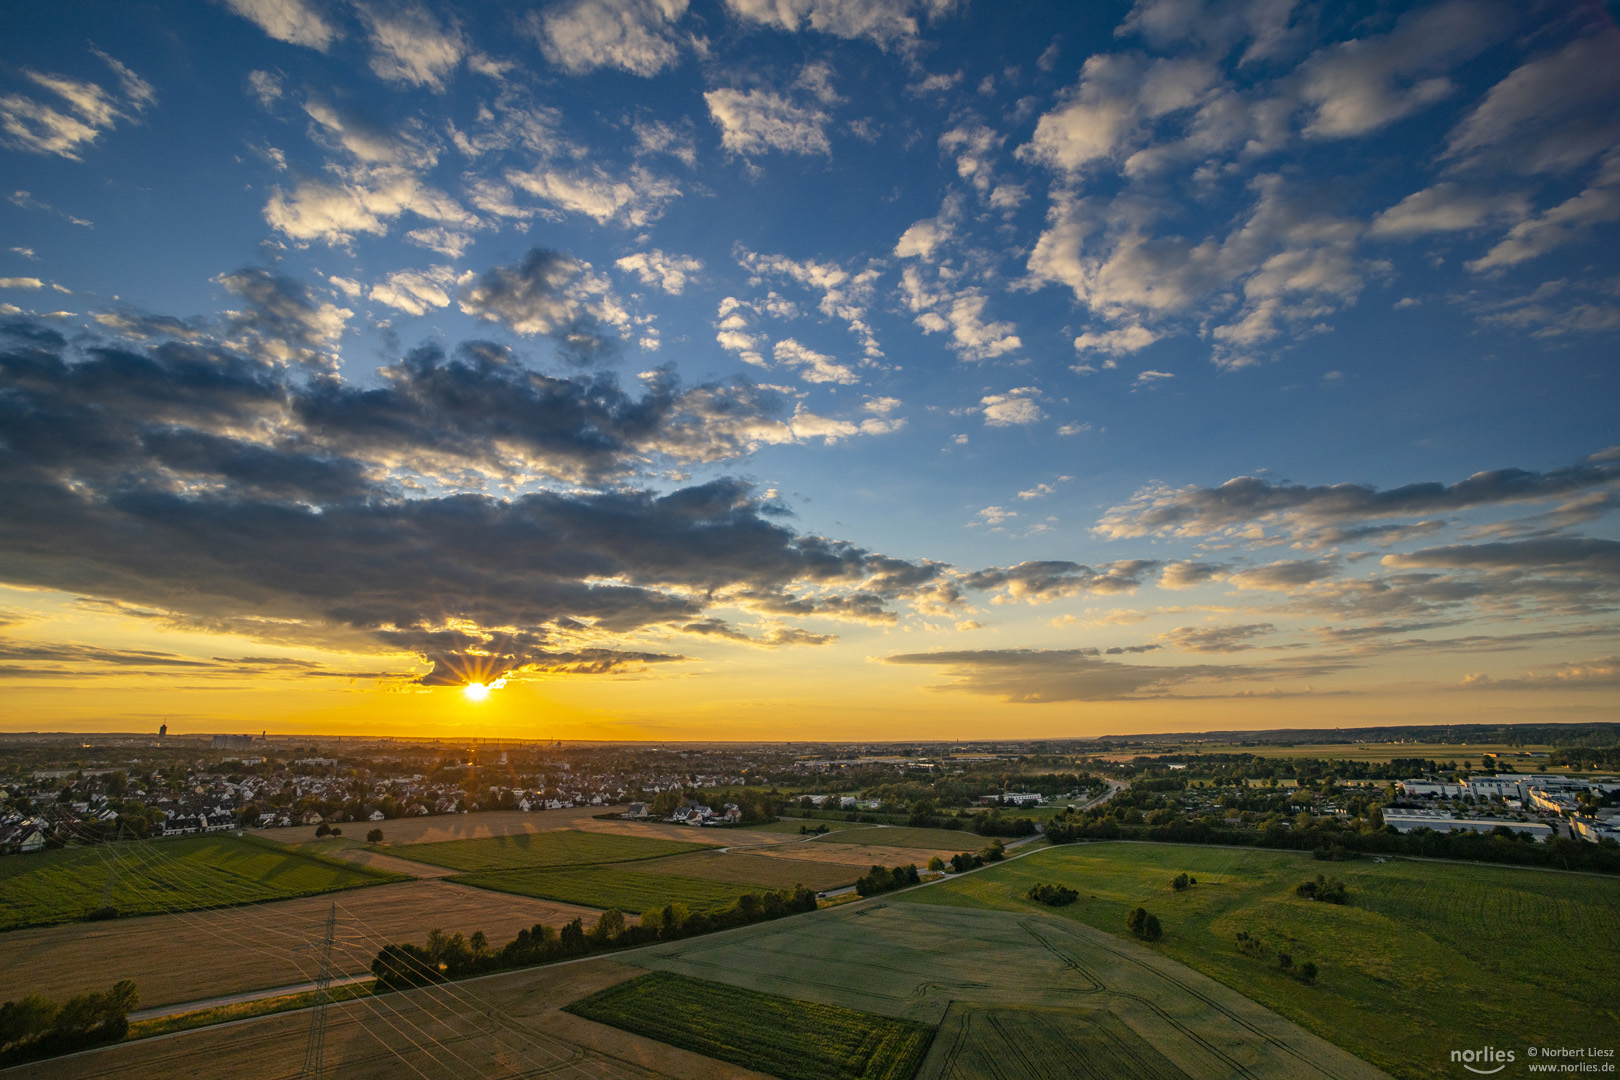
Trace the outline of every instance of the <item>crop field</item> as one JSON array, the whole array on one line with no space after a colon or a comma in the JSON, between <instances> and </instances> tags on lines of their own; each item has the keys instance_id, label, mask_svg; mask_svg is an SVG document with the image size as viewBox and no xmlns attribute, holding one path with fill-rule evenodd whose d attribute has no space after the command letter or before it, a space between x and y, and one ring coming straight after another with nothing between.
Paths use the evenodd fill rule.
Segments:
<instances>
[{"instance_id":1,"label":"crop field","mask_svg":"<svg viewBox=\"0 0 1620 1080\"><path fill-rule=\"evenodd\" d=\"M511 973L467 984L365 998L331 1005L324 1028L324 1075L345 1080L398 1080L402 1077L547 1077L553 1080L764 1080L768 1077L563 1012L560 1006L642 972L602 959L543 970ZM201 1029L170 1038L130 1042L102 1051L17 1067L6 1073L8 1080L148 1080L175 1077L197 1080L286 1080L299 1075L310 1027L310 1013L293 1011L233 1026Z\"/></svg>"},{"instance_id":2,"label":"crop field","mask_svg":"<svg viewBox=\"0 0 1620 1080\"><path fill-rule=\"evenodd\" d=\"M412 845L405 849L377 849L397 856L465 872L474 872L547 867L570 867L651 859L674 854L704 850L713 845L616 834L570 830L550 831Z\"/></svg>"},{"instance_id":3,"label":"crop field","mask_svg":"<svg viewBox=\"0 0 1620 1080\"><path fill-rule=\"evenodd\" d=\"M929 829L900 826L860 826L850 825L830 833L814 842L819 843L850 844L920 849L951 853L981 850L991 839L966 830Z\"/></svg>"},{"instance_id":4,"label":"crop field","mask_svg":"<svg viewBox=\"0 0 1620 1080\"><path fill-rule=\"evenodd\" d=\"M353 865L261 841L219 835L59 849L0 859L0 930L78 921L104 906L116 908L120 917L219 907L304 896L407 880L404 876Z\"/></svg>"},{"instance_id":5,"label":"crop field","mask_svg":"<svg viewBox=\"0 0 1620 1080\"><path fill-rule=\"evenodd\" d=\"M685 904L692 911L710 911L724 909L743 893L760 891L758 886L605 866L568 869L529 868L458 875L446 880L485 889L601 909L614 908L633 915L675 903Z\"/></svg>"},{"instance_id":6,"label":"crop field","mask_svg":"<svg viewBox=\"0 0 1620 1080\"><path fill-rule=\"evenodd\" d=\"M1044 911L1001 911L896 903L886 896L728 932L672 942L619 956L621 962L777 995L917 1022L940 1030L917 1075L920 1079L1044 1080L1081 1075L1075 1061L1134 1063L1111 1076L1143 1075L1160 1080L1375 1080L1386 1075L1218 983L1143 947ZM923 895L943 886L931 886L901 896Z\"/></svg>"},{"instance_id":7,"label":"crop field","mask_svg":"<svg viewBox=\"0 0 1620 1080\"><path fill-rule=\"evenodd\" d=\"M767 889L791 889L800 884L819 891L852 884L862 869L844 864L771 858L760 855L712 851L703 851L652 860L636 864L634 869L639 872L697 878Z\"/></svg>"},{"instance_id":8,"label":"crop field","mask_svg":"<svg viewBox=\"0 0 1620 1080\"><path fill-rule=\"evenodd\" d=\"M568 1006L569 1012L705 1055L790 1080L911 1080L935 1033L926 1025L860 1012L840 1006L803 1001L659 970L608 988Z\"/></svg>"},{"instance_id":9,"label":"crop field","mask_svg":"<svg viewBox=\"0 0 1620 1080\"><path fill-rule=\"evenodd\" d=\"M1013 912L1052 911L1023 898L1030 884L1052 881L1079 890L1079 901L1056 911L1056 917L1124 936L1128 909L1143 905L1163 922L1164 938L1148 947L1193 968L1402 1078L1454 1077L1449 1050L1482 1046L1615 1046L1620 1014L1614 994L1620 963L1620 880L1592 875L1407 860L1324 862L1294 853L1160 844L1096 843L1058 847L894 898L908 906L960 905ZM1319 873L1345 880L1350 900L1343 906L1301 900L1293 886ZM1319 966L1318 981L1308 987L1279 969L1280 952ZM1257 956L1238 951L1239 930L1265 943ZM1198 882L1181 893L1171 889L1171 878L1185 871Z\"/></svg>"},{"instance_id":10,"label":"crop field","mask_svg":"<svg viewBox=\"0 0 1620 1080\"><path fill-rule=\"evenodd\" d=\"M59 1000L90 991L102 991L119 978L135 979L144 1008L302 983L313 979L314 955L310 946L321 939L333 897L318 896L243 907L14 930L0 935L0 1002L39 992ZM333 963L337 975L366 973L381 941L423 943L430 929L467 933L480 929L498 945L539 921L556 928L578 915L593 921L596 911L523 896L492 893L441 881L408 881L336 896L339 909Z\"/></svg>"}]
</instances>

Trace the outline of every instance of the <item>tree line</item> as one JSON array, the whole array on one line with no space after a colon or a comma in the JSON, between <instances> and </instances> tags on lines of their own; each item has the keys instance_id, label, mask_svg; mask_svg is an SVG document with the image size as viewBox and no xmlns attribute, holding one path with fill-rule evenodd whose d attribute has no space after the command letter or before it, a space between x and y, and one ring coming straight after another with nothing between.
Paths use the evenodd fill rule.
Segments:
<instances>
[{"instance_id":1,"label":"tree line","mask_svg":"<svg viewBox=\"0 0 1620 1080\"><path fill-rule=\"evenodd\" d=\"M0 1065L7 1066L78 1051L122 1039L128 1033L128 1014L138 1003L139 998L135 982L121 979L106 993L95 992L74 996L62 1005L41 995L29 995L19 1000L0 1003Z\"/></svg>"}]
</instances>

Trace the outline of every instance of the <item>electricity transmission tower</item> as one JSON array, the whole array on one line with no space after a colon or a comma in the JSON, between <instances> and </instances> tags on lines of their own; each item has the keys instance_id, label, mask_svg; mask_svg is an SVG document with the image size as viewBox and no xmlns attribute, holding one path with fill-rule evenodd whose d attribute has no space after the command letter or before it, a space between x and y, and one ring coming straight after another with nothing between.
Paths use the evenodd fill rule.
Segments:
<instances>
[{"instance_id":1,"label":"electricity transmission tower","mask_svg":"<svg viewBox=\"0 0 1620 1080\"><path fill-rule=\"evenodd\" d=\"M316 981L314 1003L304 1062L300 1076L302 1080L324 1080L325 1074L323 1066L324 1032L332 978L331 955L335 937L336 904L333 900L326 925L320 962Z\"/></svg>"}]
</instances>

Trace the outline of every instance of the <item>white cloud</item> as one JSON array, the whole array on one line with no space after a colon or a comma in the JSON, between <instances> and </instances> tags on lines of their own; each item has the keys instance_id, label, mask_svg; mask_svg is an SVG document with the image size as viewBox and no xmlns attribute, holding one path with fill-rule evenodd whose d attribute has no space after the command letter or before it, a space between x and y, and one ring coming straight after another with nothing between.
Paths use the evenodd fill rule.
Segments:
<instances>
[{"instance_id":1,"label":"white cloud","mask_svg":"<svg viewBox=\"0 0 1620 1080\"><path fill-rule=\"evenodd\" d=\"M226 6L256 24L271 38L325 52L339 35L337 31L308 0L223 0Z\"/></svg>"},{"instance_id":2,"label":"white cloud","mask_svg":"<svg viewBox=\"0 0 1620 1080\"><path fill-rule=\"evenodd\" d=\"M980 399L986 426L1030 425L1041 421L1046 415L1037 403L1039 391L1032 387L1013 388L1003 395L986 395Z\"/></svg>"},{"instance_id":3,"label":"white cloud","mask_svg":"<svg viewBox=\"0 0 1620 1080\"><path fill-rule=\"evenodd\" d=\"M1568 171L1620 145L1620 62L1620 32L1612 28L1572 41L1559 50L1524 63L1493 87L1479 104L1450 132L1446 153L1456 167L1488 165L1525 173Z\"/></svg>"},{"instance_id":4,"label":"white cloud","mask_svg":"<svg viewBox=\"0 0 1620 1080\"><path fill-rule=\"evenodd\" d=\"M473 242L472 236L467 232L448 229L441 226L412 229L405 234L405 239L413 245L432 250L451 258L459 258Z\"/></svg>"},{"instance_id":5,"label":"white cloud","mask_svg":"<svg viewBox=\"0 0 1620 1080\"><path fill-rule=\"evenodd\" d=\"M687 10L687 0L574 0L570 3L552 4L542 13L531 13L528 23L548 60L575 75L609 66L646 78L679 61L680 44L671 27Z\"/></svg>"},{"instance_id":6,"label":"white cloud","mask_svg":"<svg viewBox=\"0 0 1620 1080\"><path fill-rule=\"evenodd\" d=\"M1477 272L1511 266L1542 255L1561 245L1582 241L1588 237L1593 226L1620 220L1620 155L1617 155L1607 172L1597 183L1562 203L1516 225L1482 257L1465 263L1468 269Z\"/></svg>"},{"instance_id":7,"label":"white cloud","mask_svg":"<svg viewBox=\"0 0 1620 1080\"><path fill-rule=\"evenodd\" d=\"M976 516L983 519L985 523L995 526L999 525L1006 521L1019 516L1016 511L1011 511L999 506L990 506L978 511Z\"/></svg>"},{"instance_id":8,"label":"white cloud","mask_svg":"<svg viewBox=\"0 0 1620 1080\"><path fill-rule=\"evenodd\" d=\"M860 381L858 377L848 366L837 363L832 356L815 352L789 337L776 343L773 352L776 361L799 369L800 377L809 383L825 383L854 384Z\"/></svg>"},{"instance_id":9,"label":"white cloud","mask_svg":"<svg viewBox=\"0 0 1620 1080\"><path fill-rule=\"evenodd\" d=\"M970 122L947 131L938 139L941 149L955 156L959 176L972 184L981 196L988 196L994 183L994 159L1005 138L982 123Z\"/></svg>"},{"instance_id":10,"label":"white cloud","mask_svg":"<svg viewBox=\"0 0 1620 1080\"><path fill-rule=\"evenodd\" d=\"M951 238L951 227L937 219L924 219L913 224L902 234L894 249L894 255L899 258L918 257L928 261L940 246Z\"/></svg>"},{"instance_id":11,"label":"white cloud","mask_svg":"<svg viewBox=\"0 0 1620 1080\"><path fill-rule=\"evenodd\" d=\"M1363 135L1448 97L1456 88L1443 73L1453 65L1474 56L1503 36L1511 26L1511 10L1487 0L1447 0L1403 14L1390 32L1345 42L1318 51L1300 67L1300 98L1312 110L1303 127L1306 135L1318 137L1343 137Z\"/></svg>"},{"instance_id":12,"label":"white cloud","mask_svg":"<svg viewBox=\"0 0 1620 1080\"><path fill-rule=\"evenodd\" d=\"M447 307L452 299L452 294L458 280L453 267L442 264L425 271L405 270L393 272L369 290L369 298L416 316L424 315L428 310ZM469 271L461 280L470 280L473 275Z\"/></svg>"},{"instance_id":13,"label":"white cloud","mask_svg":"<svg viewBox=\"0 0 1620 1080\"><path fill-rule=\"evenodd\" d=\"M372 49L371 68L380 77L388 81L406 83L439 91L444 89L445 79L461 62L469 49L458 27L443 25L426 7L418 3L357 2L356 6L368 28Z\"/></svg>"},{"instance_id":14,"label":"white cloud","mask_svg":"<svg viewBox=\"0 0 1620 1080\"><path fill-rule=\"evenodd\" d=\"M820 109L798 105L774 91L718 89L703 94L712 118L721 129L723 145L730 151L741 154L759 153L774 149L790 153L811 154L831 154L830 146L825 131L829 116Z\"/></svg>"},{"instance_id":15,"label":"white cloud","mask_svg":"<svg viewBox=\"0 0 1620 1080\"><path fill-rule=\"evenodd\" d=\"M1001 321L985 322L984 311L988 302L982 291L976 287L954 288L943 285L928 285L917 265L909 265L903 270L900 291L908 307L914 314L914 322L927 333L950 331L953 349L965 360L980 361L997 358L1022 348L1022 343L1013 324Z\"/></svg>"},{"instance_id":16,"label":"white cloud","mask_svg":"<svg viewBox=\"0 0 1620 1080\"><path fill-rule=\"evenodd\" d=\"M659 154L665 154L676 158L690 167L696 165L696 152L690 120L685 120L678 126L660 121L638 120L631 127L638 140L634 152L637 157Z\"/></svg>"},{"instance_id":17,"label":"white cloud","mask_svg":"<svg viewBox=\"0 0 1620 1080\"><path fill-rule=\"evenodd\" d=\"M0 95L0 131L4 132L3 141L27 152L58 155L79 162L83 150L103 132L112 129L122 120L133 120L156 100L150 85L109 55L96 51L96 55L112 68L121 85L123 99L94 83L26 69L21 73L33 83L57 96L66 106L67 111L20 94Z\"/></svg>"},{"instance_id":18,"label":"white cloud","mask_svg":"<svg viewBox=\"0 0 1620 1080\"><path fill-rule=\"evenodd\" d=\"M1150 369L1142 371L1133 382L1133 387L1144 387L1153 385L1158 382L1175 378L1174 374Z\"/></svg>"},{"instance_id":19,"label":"white cloud","mask_svg":"<svg viewBox=\"0 0 1620 1080\"><path fill-rule=\"evenodd\" d=\"M582 214L604 224L610 221L630 227L642 227L661 216L668 203L682 194L674 181L639 166L632 167L628 174L616 178L599 165L572 170L542 165L529 172L511 171L505 175L509 183L570 212Z\"/></svg>"},{"instance_id":20,"label":"white cloud","mask_svg":"<svg viewBox=\"0 0 1620 1080\"><path fill-rule=\"evenodd\" d=\"M867 359L876 360L884 355L866 318L872 299L874 284L881 272L875 265L854 273L835 263L812 260L794 260L782 255L762 254L739 248L737 253L738 263L758 278L773 277L786 278L822 294L817 308L825 315L843 320L861 343ZM787 314L780 304L775 308L765 305L774 314Z\"/></svg>"},{"instance_id":21,"label":"white cloud","mask_svg":"<svg viewBox=\"0 0 1620 1080\"><path fill-rule=\"evenodd\" d=\"M668 254L656 248L619 258L615 265L623 272L636 274L645 285L658 287L668 294L677 295L683 292L689 276L702 272L703 261L691 256Z\"/></svg>"},{"instance_id":22,"label":"white cloud","mask_svg":"<svg viewBox=\"0 0 1620 1080\"><path fill-rule=\"evenodd\" d=\"M313 177L299 182L291 191L275 188L264 210L267 223L297 241L321 240L332 245L346 245L356 234L385 235L390 220L407 212L444 224L472 226L477 219L444 193L423 184L414 172L394 165L378 168L339 171L337 181Z\"/></svg>"},{"instance_id":23,"label":"white cloud","mask_svg":"<svg viewBox=\"0 0 1620 1080\"><path fill-rule=\"evenodd\" d=\"M1078 353L1097 352L1112 356L1119 356L1139 351L1159 340L1161 334L1138 325L1100 332L1088 331L1075 338L1074 346Z\"/></svg>"},{"instance_id":24,"label":"white cloud","mask_svg":"<svg viewBox=\"0 0 1620 1080\"><path fill-rule=\"evenodd\" d=\"M918 16L937 17L954 10L958 0L726 0L727 7L741 18L788 32L808 28L848 39L865 38L885 47L915 37L919 34Z\"/></svg>"},{"instance_id":25,"label":"white cloud","mask_svg":"<svg viewBox=\"0 0 1620 1080\"><path fill-rule=\"evenodd\" d=\"M901 399L886 397L869 398L862 406L863 410L882 416L887 416L902 405Z\"/></svg>"},{"instance_id":26,"label":"white cloud","mask_svg":"<svg viewBox=\"0 0 1620 1080\"><path fill-rule=\"evenodd\" d=\"M1057 430L1057 435L1068 437L1078 435L1092 430L1092 425L1089 423L1068 423L1060 426Z\"/></svg>"},{"instance_id":27,"label":"white cloud","mask_svg":"<svg viewBox=\"0 0 1620 1080\"><path fill-rule=\"evenodd\" d=\"M262 107L267 109L283 95L283 82L279 74L261 70L253 70L247 76L249 88Z\"/></svg>"},{"instance_id":28,"label":"white cloud","mask_svg":"<svg viewBox=\"0 0 1620 1080\"><path fill-rule=\"evenodd\" d=\"M1400 237L1439 232L1472 230L1497 219L1517 220L1527 216L1529 207L1525 196L1514 193L1495 193L1489 190L1471 191L1454 182L1442 182L1408 196L1400 202L1375 216L1371 229L1372 235Z\"/></svg>"},{"instance_id":29,"label":"white cloud","mask_svg":"<svg viewBox=\"0 0 1620 1080\"><path fill-rule=\"evenodd\" d=\"M0 288L37 290L43 287L43 281L35 277L2 277L0 281Z\"/></svg>"}]
</instances>

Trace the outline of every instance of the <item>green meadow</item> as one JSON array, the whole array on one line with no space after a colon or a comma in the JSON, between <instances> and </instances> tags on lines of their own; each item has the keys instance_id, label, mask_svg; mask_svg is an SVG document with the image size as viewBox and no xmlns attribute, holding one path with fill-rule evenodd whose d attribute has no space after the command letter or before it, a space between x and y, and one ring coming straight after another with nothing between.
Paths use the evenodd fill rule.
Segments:
<instances>
[{"instance_id":1,"label":"green meadow","mask_svg":"<svg viewBox=\"0 0 1620 1080\"><path fill-rule=\"evenodd\" d=\"M897 902L1046 913L1127 937L1126 914L1141 905L1161 920L1164 938L1145 947L1186 964L1399 1077L1454 1077L1451 1049L1536 1046L1617 1047L1620 1024L1620 881L1609 877L1487 866L1401 860L1326 862L1296 853L1165 844L1097 843L1054 847L960 878L895 896ZM1294 887L1320 873L1346 881L1349 902L1339 905L1300 899ZM1078 902L1055 910L1023 898L1032 884L1059 883L1079 891ZM1320 969L1314 985L1307 985L1278 966L1284 952L1297 968L1308 960ZM1178 893L1170 882L1184 871L1198 882ZM1262 942L1248 953L1239 948L1239 931Z\"/></svg>"},{"instance_id":2,"label":"green meadow","mask_svg":"<svg viewBox=\"0 0 1620 1080\"><path fill-rule=\"evenodd\" d=\"M474 872L539 867L568 867L658 858L674 854L708 849L716 845L574 830L553 831L399 846L373 846L370 850L456 870Z\"/></svg>"},{"instance_id":3,"label":"green meadow","mask_svg":"<svg viewBox=\"0 0 1620 1080\"><path fill-rule=\"evenodd\" d=\"M486 889L602 909L615 908L634 915L675 903L683 904L693 911L723 910L744 893L761 891L761 887L672 874L650 873L616 867L595 866L578 868L526 868L455 875L445 880Z\"/></svg>"},{"instance_id":4,"label":"green meadow","mask_svg":"<svg viewBox=\"0 0 1620 1080\"><path fill-rule=\"evenodd\" d=\"M145 915L291 898L411 879L295 850L267 841L216 835L69 848L0 858L0 930L77 921L109 906L122 916Z\"/></svg>"}]
</instances>

